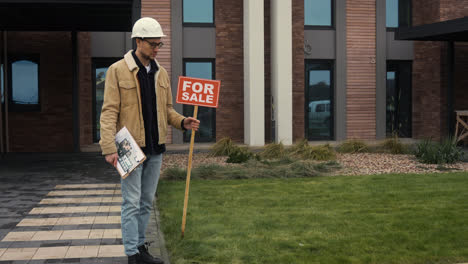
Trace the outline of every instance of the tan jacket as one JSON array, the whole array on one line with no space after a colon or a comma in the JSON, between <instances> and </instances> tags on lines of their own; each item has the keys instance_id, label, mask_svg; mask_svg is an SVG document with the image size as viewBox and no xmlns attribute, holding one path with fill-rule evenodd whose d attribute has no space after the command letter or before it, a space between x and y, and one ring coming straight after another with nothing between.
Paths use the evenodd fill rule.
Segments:
<instances>
[{"instance_id":1,"label":"tan jacket","mask_svg":"<svg viewBox=\"0 0 468 264\"><path fill-rule=\"evenodd\" d=\"M109 68L106 75L103 104L100 121L100 134L101 138L100 143L103 155L111 154L117 152L115 141L115 134L125 125L141 148L145 146L145 132L142 111L140 87L137 77L137 73L139 69L130 51L125 54L124 58L113 64ZM169 77L165 69L155 60L159 68L155 75L155 81L157 104L157 116L159 136L159 144L166 144L167 126L169 124L178 129L181 129L181 123L184 117L175 111L172 104L172 96Z\"/></svg>"}]
</instances>

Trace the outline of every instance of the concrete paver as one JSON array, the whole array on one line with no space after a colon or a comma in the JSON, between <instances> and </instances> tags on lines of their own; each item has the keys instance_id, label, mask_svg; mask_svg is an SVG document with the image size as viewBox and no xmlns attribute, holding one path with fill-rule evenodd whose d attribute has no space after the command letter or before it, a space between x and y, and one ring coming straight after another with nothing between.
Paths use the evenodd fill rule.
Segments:
<instances>
[{"instance_id":1,"label":"concrete paver","mask_svg":"<svg viewBox=\"0 0 468 264\"><path fill-rule=\"evenodd\" d=\"M128 262L123 250L120 226L120 208L121 202L120 179L114 168L106 164L103 157L96 153L62 154L19 154L15 153L0 157L0 247L0 263L26 263L30 264L49 263L111 263L116 264ZM169 263L159 227L156 210L152 215L148 226L147 239L157 243L152 243L149 249L152 254L162 255L165 262Z\"/></svg>"}]
</instances>

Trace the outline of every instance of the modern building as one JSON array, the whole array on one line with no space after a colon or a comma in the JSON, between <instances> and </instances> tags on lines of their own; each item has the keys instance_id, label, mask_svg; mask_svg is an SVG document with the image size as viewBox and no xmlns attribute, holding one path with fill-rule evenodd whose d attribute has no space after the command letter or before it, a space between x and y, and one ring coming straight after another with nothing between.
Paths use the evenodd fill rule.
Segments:
<instances>
[{"instance_id":1,"label":"modern building","mask_svg":"<svg viewBox=\"0 0 468 264\"><path fill-rule=\"evenodd\" d=\"M396 132L400 137L440 139L452 133L454 121L454 110L467 110L468 103L468 0L247 0L239 1L217 0L15 0L0 0L0 57L2 105L0 115L0 152L60 152L83 151L97 145L99 138L99 117L107 68L133 46L130 36L132 22L140 17L149 16L159 20L167 37L156 58L171 74L174 98L178 79L181 75L221 80L221 91L218 109L200 107L198 116L203 125L196 137L198 142L212 142L224 137L253 146L280 141L286 144L305 138L311 141L338 141L354 138L368 140L382 139ZM188 142L189 135L174 130L167 136L172 144ZM187 115L192 115L192 107L175 104L176 110Z\"/></svg>"}]
</instances>

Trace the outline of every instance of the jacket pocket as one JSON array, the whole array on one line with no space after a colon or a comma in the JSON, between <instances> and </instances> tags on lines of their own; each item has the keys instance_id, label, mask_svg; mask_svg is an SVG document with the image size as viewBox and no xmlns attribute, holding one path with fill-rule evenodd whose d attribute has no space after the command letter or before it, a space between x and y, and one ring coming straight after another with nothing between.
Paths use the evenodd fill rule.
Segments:
<instances>
[{"instance_id":1,"label":"jacket pocket","mask_svg":"<svg viewBox=\"0 0 468 264\"><path fill-rule=\"evenodd\" d=\"M137 92L136 85L133 81L120 81L119 84L120 90L121 104L123 107L137 104L138 102L138 96Z\"/></svg>"}]
</instances>

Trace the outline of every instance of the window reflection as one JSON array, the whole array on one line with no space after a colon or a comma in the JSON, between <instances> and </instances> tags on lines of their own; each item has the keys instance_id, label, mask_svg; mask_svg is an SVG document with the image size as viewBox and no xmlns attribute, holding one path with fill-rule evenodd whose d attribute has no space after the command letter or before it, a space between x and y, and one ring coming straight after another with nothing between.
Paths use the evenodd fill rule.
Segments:
<instances>
[{"instance_id":1,"label":"window reflection","mask_svg":"<svg viewBox=\"0 0 468 264\"><path fill-rule=\"evenodd\" d=\"M213 0L183 0L183 23L214 23L213 14Z\"/></svg>"},{"instance_id":2,"label":"window reflection","mask_svg":"<svg viewBox=\"0 0 468 264\"><path fill-rule=\"evenodd\" d=\"M396 134L400 137L411 137L412 133L412 99L411 84L412 66L410 61L387 61L387 68L386 93L386 135L389 136Z\"/></svg>"},{"instance_id":3,"label":"window reflection","mask_svg":"<svg viewBox=\"0 0 468 264\"><path fill-rule=\"evenodd\" d=\"M304 15L305 15L304 19L305 25L314 26L332 26L332 0L304 0Z\"/></svg>"},{"instance_id":4,"label":"window reflection","mask_svg":"<svg viewBox=\"0 0 468 264\"><path fill-rule=\"evenodd\" d=\"M201 120L200 121L200 126L198 131L195 135L195 140L198 142L209 142L215 140L215 134L214 130L215 126L215 108L205 107L199 106L198 109L197 119ZM185 61L184 65L185 67L185 76L198 78L209 79L214 79L213 72L213 61ZM188 105L183 105L183 114L186 116L193 116L194 106ZM191 131L185 131L184 134L184 141L189 143L191 135Z\"/></svg>"},{"instance_id":5,"label":"window reflection","mask_svg":"<svg viewBox=\"0 0 468 264\"><path fill-rule=\"evenodd\" d=\"M386 0L386 27L390 27L395 28L399 26L398 19L398 5L399 0Z\"/></svg>"},{"instance_id":6,"label":"window reflection","mask_svg":"<svg viewBox=\"0 0 468 264\"><path fill-rule=\"evenodd\" d=\"M307 135L309 140L320 139L330 139L333 137L332 128L333 113L332 112L332 73L331 63L323 62L325 63L307 63L308 75L306 76L308 85L306 105L307 113Z\"/></svg>"},{"instance_id":7,"label":"window reflection","mask_svg":"<svg viewBox=\"0 0 468 264\"><path fill-rule=\"evenodd\" d=\"M107 74L108 67L99 67L101 68L96 68L95 75L96 80L95 85L95 128L96 126L95 133L95 142L98 142L100 139L100 118L103 102L104 91L106 72Z\"/></svg>"},{"instance_id":8,"label":"window reflection","mask_svg":"<svg viewBox=\"0 0 468 264\"><path fill-rule=\"evenodd\" d=\"M12 63L11 72L12 70L12 92L11 96L13 104L30 105L39 103L39 87L38 64L32 61L26 60L19 60Z\"/></svg>"}]
</instances>

